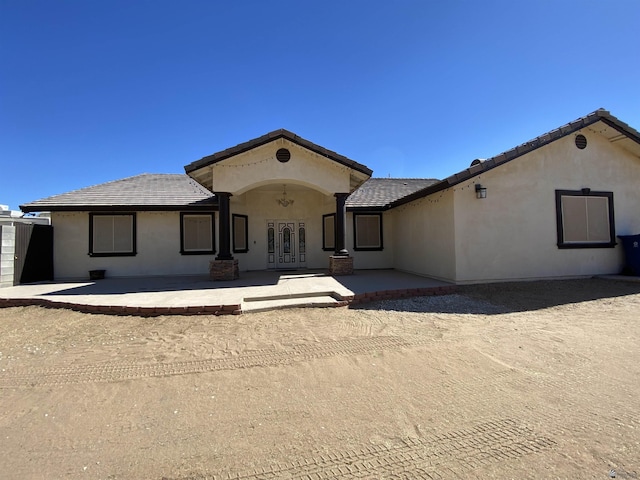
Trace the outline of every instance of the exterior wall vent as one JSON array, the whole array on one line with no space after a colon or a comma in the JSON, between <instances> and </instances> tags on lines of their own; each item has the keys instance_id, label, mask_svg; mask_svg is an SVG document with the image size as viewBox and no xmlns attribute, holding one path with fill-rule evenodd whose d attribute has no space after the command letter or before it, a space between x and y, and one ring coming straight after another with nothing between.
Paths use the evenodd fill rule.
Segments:
<instances>
[{"instance_id":1,"label":"exterior wall vent","mask_svg":"<svg viewBox=\"0 0 640 480\"><path fill-rule=\"evenodd\" d=\"M276 157L279 162L284 163L288 162L290 160L291 156L290 152L288 149L282 148L276 152Z\"/></svg>"},{"instance_id":2,"label":"exterior wall vent","mask_svg":"<svg viewBox=\"0 0 640 480\"><path fill-rule=\"evenodd\" d=\"M587 140L585 136L581 134L578 134L575 138L575 144L578 149L585 149L587 145Z\"/></svg>"}]
</instances>

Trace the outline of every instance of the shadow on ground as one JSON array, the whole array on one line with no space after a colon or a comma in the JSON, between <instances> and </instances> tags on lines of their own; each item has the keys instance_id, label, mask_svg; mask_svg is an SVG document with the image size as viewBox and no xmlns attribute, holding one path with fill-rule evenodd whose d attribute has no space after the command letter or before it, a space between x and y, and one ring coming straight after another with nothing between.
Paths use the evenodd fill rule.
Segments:
<instances>
[{"instance_id":1,"label":"shadow on ground","mask_svg":"<svg viewBox=\"0 0 640 480\"><path fill-rule=\"evenodd\" d=\"M355 309L461 314L475 314L494 315L515 312L534 311L562 305L640 294L640 283L632 281L592 278L592 279L516 282L458 286L455 294L439 296L410 298L401 300L389 300L351 306Z\"/></svg>"},{"instance_id":2,"label":"shadow on ground","mask_svg":"<svg viewBox=\"0 0 640 480\"><path fill-rule=\"evenodd\" d=\"M245 275L236 281L213 281L207 276L147 277L118 278L112 279L108 278L101 280L88 282L78 286L68 287L61 283L59 290L49 292L44 296L59 295L113 295L155 292L170 292L204 290L217 290L234 288L270 286L276 285L280 282L282 273L268 275Z\"/></svg>"}]
</instances>

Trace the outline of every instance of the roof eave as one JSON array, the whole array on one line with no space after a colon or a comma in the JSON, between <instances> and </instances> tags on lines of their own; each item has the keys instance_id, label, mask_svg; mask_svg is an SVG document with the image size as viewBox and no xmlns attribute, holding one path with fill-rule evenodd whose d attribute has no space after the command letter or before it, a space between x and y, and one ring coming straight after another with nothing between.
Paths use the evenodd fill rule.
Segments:
<instances>
[{"instance_id":1,"label":"roof eave","mask_svg":"<svg viewBox=\"0 0 640 480\"><path fill-rule=\"evenodd\" d=\"M218 210L218 203L207 203L205 204L173 205L42 205L28 204L19 206L20 210L25 213L46 212L122 212L129 211L133 212L152 211L214 211Z\"/></svg>"},{"instance_id":2,"label":"roof eave","mask_svg":"<svg viewBox=\"0 0 640 480\"><path fill-rule=\"evenodd\" d=\"M386 208L390 209L409 203L415 200L419 199L446 189L454 185L449 183L448 178L437 183L431 185L406 196L396 200L388 204Z\"/></svg>"},{"instance_id":3,"label":"roof eave","mask_svg":"<svg viewBox=\"0 0 640 480\"><path fill-rule=\"evenodd\" d=\"M389 209L390 208L388 204L387 205L365 206L346 206L346 211L353 212L376 212L385 211Z\"/></svg>"}]
</instances>

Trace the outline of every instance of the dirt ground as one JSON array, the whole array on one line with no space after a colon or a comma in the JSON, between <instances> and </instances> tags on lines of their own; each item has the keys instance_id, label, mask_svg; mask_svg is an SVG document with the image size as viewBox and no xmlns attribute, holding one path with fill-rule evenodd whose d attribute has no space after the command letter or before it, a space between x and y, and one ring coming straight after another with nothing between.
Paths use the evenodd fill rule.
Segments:
<instances>
[{"instance_id":1,"label":"dirt ground","mask_svg":"<svg viewBox=\"0 0 640 480\"><path fill-rule=\"evenodd\" d=\"M198 316L145 318L94 315L36 307L0 309L0 479L144 479L197 480L225 478L258 479L291 479L366 478L373 479L546 478L640 478L640 284L592 279L463 287L454 295L384 302L353 309L295 309L224 317Z\"/></svg>"}]
</instances>

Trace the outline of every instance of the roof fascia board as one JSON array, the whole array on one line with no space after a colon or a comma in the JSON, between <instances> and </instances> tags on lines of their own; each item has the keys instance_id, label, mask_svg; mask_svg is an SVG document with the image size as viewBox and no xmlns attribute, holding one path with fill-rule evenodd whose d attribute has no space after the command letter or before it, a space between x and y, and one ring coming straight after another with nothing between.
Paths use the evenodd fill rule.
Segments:
<instances>
[{"instance_id":1,"label":"roof fascia board","mask_svg":"<svg viewBox=\"0 0 640 480\"><path fill-rule=\"evenodd\" d=\"M614 117L609 116L605 116L600 119L604 123L613 128L637 143L640 144L640 132L639 132L623 122L620 121Z\"/></svg>"},{"instance_id":2,"label":"roof fascia board","mask_svg":"<svg viewBox=\"0 0 640 480\"><path fill-rule=\"evenodd\" d=\"M389 204L382 206L348 206L347 205L346 210L350 212L380 212L385 211L389 209Z\"/></svg>"},{"instance_id":3,"label":"roof fascia board","mask_svg":"<svg viewBox=\"0 0 640 480\"><path fill-rule=\"evenodd\" d=\"M154 212L161 211L173 212L178 211L218 211L218 204L196 205L171 205L167 206L153 205L94 205L71 205L57 206L53 205L49 206L37 206L28 204L19 206L20 210L25 213L44 212L114 212L133 211L137 212L152 211Z\"/></svg>"}]
</instances>

